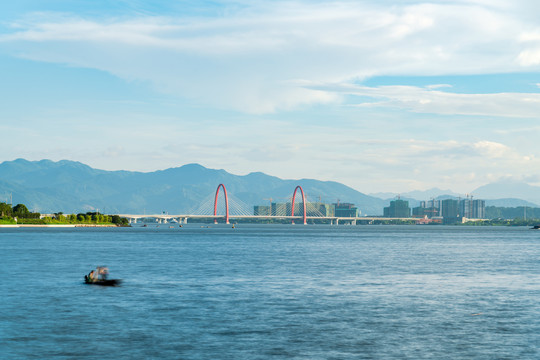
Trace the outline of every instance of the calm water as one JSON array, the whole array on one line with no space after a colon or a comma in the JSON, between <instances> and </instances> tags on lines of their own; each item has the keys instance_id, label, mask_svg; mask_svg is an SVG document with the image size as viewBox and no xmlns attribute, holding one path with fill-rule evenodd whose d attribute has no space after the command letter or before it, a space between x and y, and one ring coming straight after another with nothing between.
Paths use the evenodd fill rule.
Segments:
<instances>
[{"instance_id":1,"label":"calm water","mask_svg":"<svg viewBox=\"0 0 540 360\"><path fill-rule=\"evenodd\" d=\"M540 359L540 232L521 228L476 228L429 226L257 226L239 225L235 230L225 225L202 228L197 224L182 228L72 229L0 229L0 358L11 359L434 359ZM83 285L83 275L101 263L109 266L112 278L124 278L124 284L117 288Z\"/></svg>"}]
</instances>

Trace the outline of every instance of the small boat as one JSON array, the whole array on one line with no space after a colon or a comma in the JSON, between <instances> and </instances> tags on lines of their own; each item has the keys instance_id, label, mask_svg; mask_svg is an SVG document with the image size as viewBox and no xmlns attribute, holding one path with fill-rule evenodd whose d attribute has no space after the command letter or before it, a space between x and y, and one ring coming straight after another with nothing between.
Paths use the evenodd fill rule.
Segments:
<instances>
[{"instance_id":1,"label":"small boat","mask_svg":"<svg viewBox=\"0 0 540 360\"><path fill-rule=\"evenodd\" d=\"M535 229L536 230L540 229L540 225L535 225L530 229Z\"/></svg>"},{"instance_id":2,"label":"small boat","mask_svg":"<svg viewBox=\"0 0 540 360\"><path fill-rule=\"evenodd\" d=\"M117 286L121 284L121 280L119 279L113 279L101 280L91 281L88 279L87 278L86 274L85 276L85 284L95 285L108 286Z\"/></svg>"},{"instance_id":3,"label":"small boat","mask_svg":"<svg viewBox=\"0 0 540 360\"><path fill-rule=\"evenodd\" d=\"M120 279L108 279L108 267L100 266L93 270L89 274L84 276L85 284L95 285L108 286L117 286L121 284L122 280Z\"/></svg>"}]
</instances>

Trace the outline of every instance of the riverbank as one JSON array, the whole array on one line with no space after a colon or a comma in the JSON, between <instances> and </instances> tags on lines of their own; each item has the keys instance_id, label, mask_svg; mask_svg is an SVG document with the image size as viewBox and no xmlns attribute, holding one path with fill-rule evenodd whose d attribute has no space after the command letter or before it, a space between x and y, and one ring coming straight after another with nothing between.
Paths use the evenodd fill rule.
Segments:
<instances>
[{"instance_id":1,"label":"riverbank","mask_svg":"<svg viewBox=\"0 0 540 360\"><path fill-rule=\"evenodd\" d=\"M119 227L118 225L112 224L108 225L92 224L0 224L0 228L40 228L44 227L49 228L65 228L86 227Z\"/></svg>"}]
</instances>

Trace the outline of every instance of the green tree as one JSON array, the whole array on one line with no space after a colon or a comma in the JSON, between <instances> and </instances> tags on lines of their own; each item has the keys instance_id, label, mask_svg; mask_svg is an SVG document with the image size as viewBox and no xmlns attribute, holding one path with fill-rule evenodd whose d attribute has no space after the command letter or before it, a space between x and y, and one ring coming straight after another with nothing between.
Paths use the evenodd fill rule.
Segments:
<instances>
[{"instance_id":1,"label":"green tree","mask_svg":"<svg viewBox=\"0 0 540 360\"><path fill-rule=\"evenodd\" d=\"M13 212L12 206L8 204L3 202L1 203L0 204L0 217L11 217Z\"/></svg>"},{"instance_id":2,"label":"green tree","mask_svg":"<svg viewBox=\"0 0 540 360\"><path fill-rule=\"evenodd\" d=\"M23 204L17 204L13 209L13 215L14 217L25 218L29 217L30 212L29 211L27 207Z\"/></svg>"}]
</instances>

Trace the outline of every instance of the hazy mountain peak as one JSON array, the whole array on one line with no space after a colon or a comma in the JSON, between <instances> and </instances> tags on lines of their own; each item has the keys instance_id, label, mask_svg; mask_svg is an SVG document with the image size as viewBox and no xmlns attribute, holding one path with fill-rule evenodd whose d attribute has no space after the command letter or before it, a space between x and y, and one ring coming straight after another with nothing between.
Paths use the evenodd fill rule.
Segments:
<instances>
[{"instance_id":1,"label":"hazy mountain peak","mask_svg":"<svg viewBox=\"0 0 540 360\"><path fill-rule=\"evenodd\" d=\"M402 196L416 199L421 201L424 200L428 200L432 198L436 198L445 195L454 197L458 197L461 195L449 190L444 190L435 187L427 190L417 190L409 192L403 193Z\"/></svg>"},{"instance_id":2,"label":"hazy mountain peak","mask_svg":"<svg viewBox=\"0 0 540 360\"><path fill-rule=\"evenodd\" d=\"M185 169L207 169L207 168L197 163L191 163L187 164L180 166L180 168Z\"/></svg>"},{"instance_id":3,"label":"hazy mountain peak","mask_svg":"<svg viewBox=\"0 0 540 360\"><path fill-rule=\"evenodd\" d=\"M532 202L536 204L540 204L540 187L531 185L525 182L508 179L504 179L500 181L482 186L473 191L472 194L477 198L491 199L512 198L523 199Z\"/></svg>"}]
</instances>

